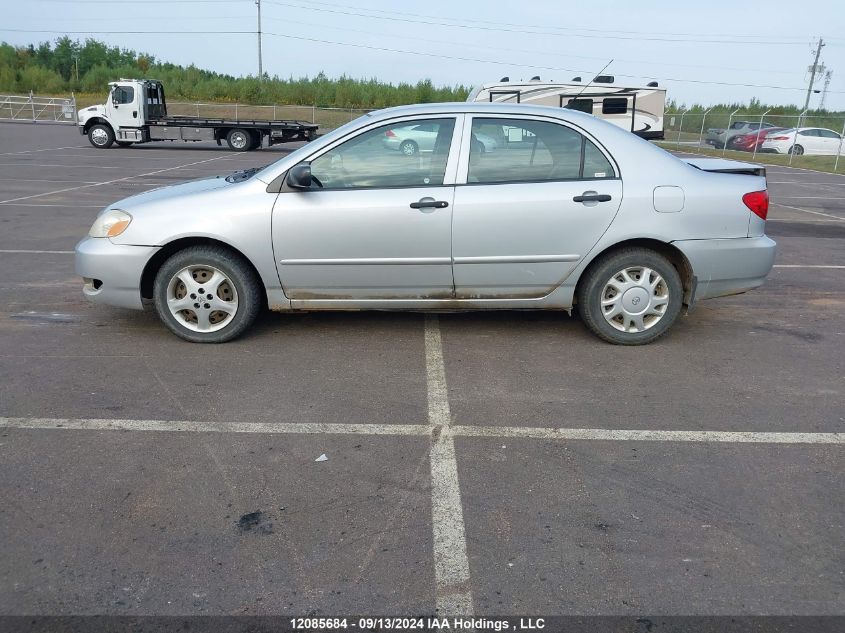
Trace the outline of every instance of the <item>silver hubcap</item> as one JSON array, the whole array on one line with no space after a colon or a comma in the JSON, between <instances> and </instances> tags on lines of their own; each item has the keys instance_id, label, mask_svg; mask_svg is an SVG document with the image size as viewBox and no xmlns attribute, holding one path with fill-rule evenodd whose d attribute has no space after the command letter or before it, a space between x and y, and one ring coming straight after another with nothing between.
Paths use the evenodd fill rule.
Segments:
<instances>
[{"instance_id":1,"label":"silver hubcap","mask_svg":"<svg viewBox=\"0 0 845 633\"><path fill-rule=\"evenodd\" d=\"M102 128L98 128L92 131L91 137L94 142L99 145L104 145L108 139L108 134Z\"/></svg>"},{"instance_id":2,"label":"silver hubcap","mask_svg":"<svg viewBox=\"0 0 845 633\"><path fill-rule=\"evenodd\" d=\"M187 329L198 332L213 332L221 329L228 325L237 313L238 305L237 292L234 285L227 276L218 269L205 265L185 267L170 280L167 291L168 308L176 320Z\"/></svg>"},{"instance_id":3,"label":"silver hubcap","mask_svg":"<svg viewBox=\"0 0 845 633\"><path fill-rule=\"evenodd\" d=\"M668 307L669 297L668 284L655 270L645 267L629 267L614 274L606 283L601 294L601 310L606 321L616 329L623 332L636 333L645 331L657 324L664 316Z\"/></svg>"},{"instance_id":4,"label":"silver hubcap","mask_svg":"<svg viewBox=\"0 0 845 633\"><path fill-rule=\"evenodd\" d=\"M232 135L232 144L235 148L240 149L246 147L247 143L247 139L245 134L241 133L236 133Z\"/></svg>"},{"instance_id":5,"label":"silver hubcap","mask_svg":"<svg viewBox=\"0 0 845 633\"><path fill-rule=\"evenodd\" d=\"M410 143L406 143L402 145L402 152L406 155L412 155L416 153L416 149L414 145Z\"/></svg>"}]
</instances>

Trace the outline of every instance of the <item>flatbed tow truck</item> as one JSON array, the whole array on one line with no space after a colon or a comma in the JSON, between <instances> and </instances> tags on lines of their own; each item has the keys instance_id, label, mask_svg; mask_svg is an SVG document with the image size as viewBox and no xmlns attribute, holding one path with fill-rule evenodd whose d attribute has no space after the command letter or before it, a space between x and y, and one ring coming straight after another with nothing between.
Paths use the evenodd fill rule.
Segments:
<instances>
[{"instance_id":1,"label":"flatbed tow truck","mask_svg":"<svg viewBox=\"0 0 845 633\"><path fill-rule=\"evenodd\" d=\"M317 136L318 124L293 120L274 120L270 121L178 116L168 116L163 83L157 80L122 79L111 83L108 102L79 110L78 122L80 133L87 136L95 148L106 149L115 144L122 147L154 141L216 141L219 146L224 140L233 151L249 151L257 149L266 142L267 146L294 141L309 141Z\"/></svg>"}]
</instances>

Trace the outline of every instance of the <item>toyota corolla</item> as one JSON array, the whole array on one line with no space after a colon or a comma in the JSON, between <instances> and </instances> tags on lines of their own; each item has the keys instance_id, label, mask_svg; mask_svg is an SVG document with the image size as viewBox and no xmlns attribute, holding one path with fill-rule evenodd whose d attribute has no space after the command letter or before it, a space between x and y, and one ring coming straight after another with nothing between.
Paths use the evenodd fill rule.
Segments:
<instances>
[{"instance_id":1,"label":"toyota corolla","mask_svg":"<svg viewBox=\"0 0 845 633\"><path fill-rule=\"evenodd\" d=\"M605 121L574 110L518 105L471 103L407 106L370 113L310 143L267 167L162 188L121 200L103 210L76 249L76 270L84 278L83 293L93 301L139 310L151 302L165 326L190 342L225 342L245 333L261 310L435 310L524 309L577 310L586 326L603 340L620 344L645 344L659 337L696 301L745 292L762 284L773 265L776 244L764 234L768 205L765 171L760 166L715 159L683 160ZM417 126L432 131L431 151L405 154L384 147L387 131ZM486 151L472 138L495 138L496 151Z\"/></svg>"}]
</instances>

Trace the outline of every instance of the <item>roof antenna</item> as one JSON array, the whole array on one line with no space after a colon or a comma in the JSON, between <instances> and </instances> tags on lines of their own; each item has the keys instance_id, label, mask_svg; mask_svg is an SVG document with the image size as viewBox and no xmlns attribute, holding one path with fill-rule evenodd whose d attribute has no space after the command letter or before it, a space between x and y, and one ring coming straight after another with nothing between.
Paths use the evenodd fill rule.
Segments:
<instances>
[{"instance_id":1,"label":"roof antenna","mask_svg":"<svg viewBox=\"0 0 845 633\"><path fill-rule=\"evenodd\" d=\"M614 60L612 58L599 72L598 74L593 76L591 80L585 84L581 91L572 99L570 101L565 107L571 109L570 106L574 100L577 100L584 92L594 81L596 77L601 75L606 69Z\"/></svg>"}]
</instances>

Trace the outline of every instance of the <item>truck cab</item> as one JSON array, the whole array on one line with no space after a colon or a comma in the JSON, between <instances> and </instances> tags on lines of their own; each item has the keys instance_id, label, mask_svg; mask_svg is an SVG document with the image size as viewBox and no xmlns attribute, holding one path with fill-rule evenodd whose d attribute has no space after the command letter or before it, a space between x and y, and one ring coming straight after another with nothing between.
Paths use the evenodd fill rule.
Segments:
<instances>
[{"instance_id":1,"label":"truck cab","mask_svg":"<svg viewBox=\"0 0 845 633\"><path fill-rule=\"evenodd\" d=\"M104 104L89 107L79 111L79 124L81 133L87 135L95 147L105 148L115 142L119 145L128 145L134 142L145 142L150 140L145 126L152 121L165 118L167 114L163 84L156 80L142 80L122 79L118 81L109 83L109 96Z\"/></svg>"}]
</instances>

